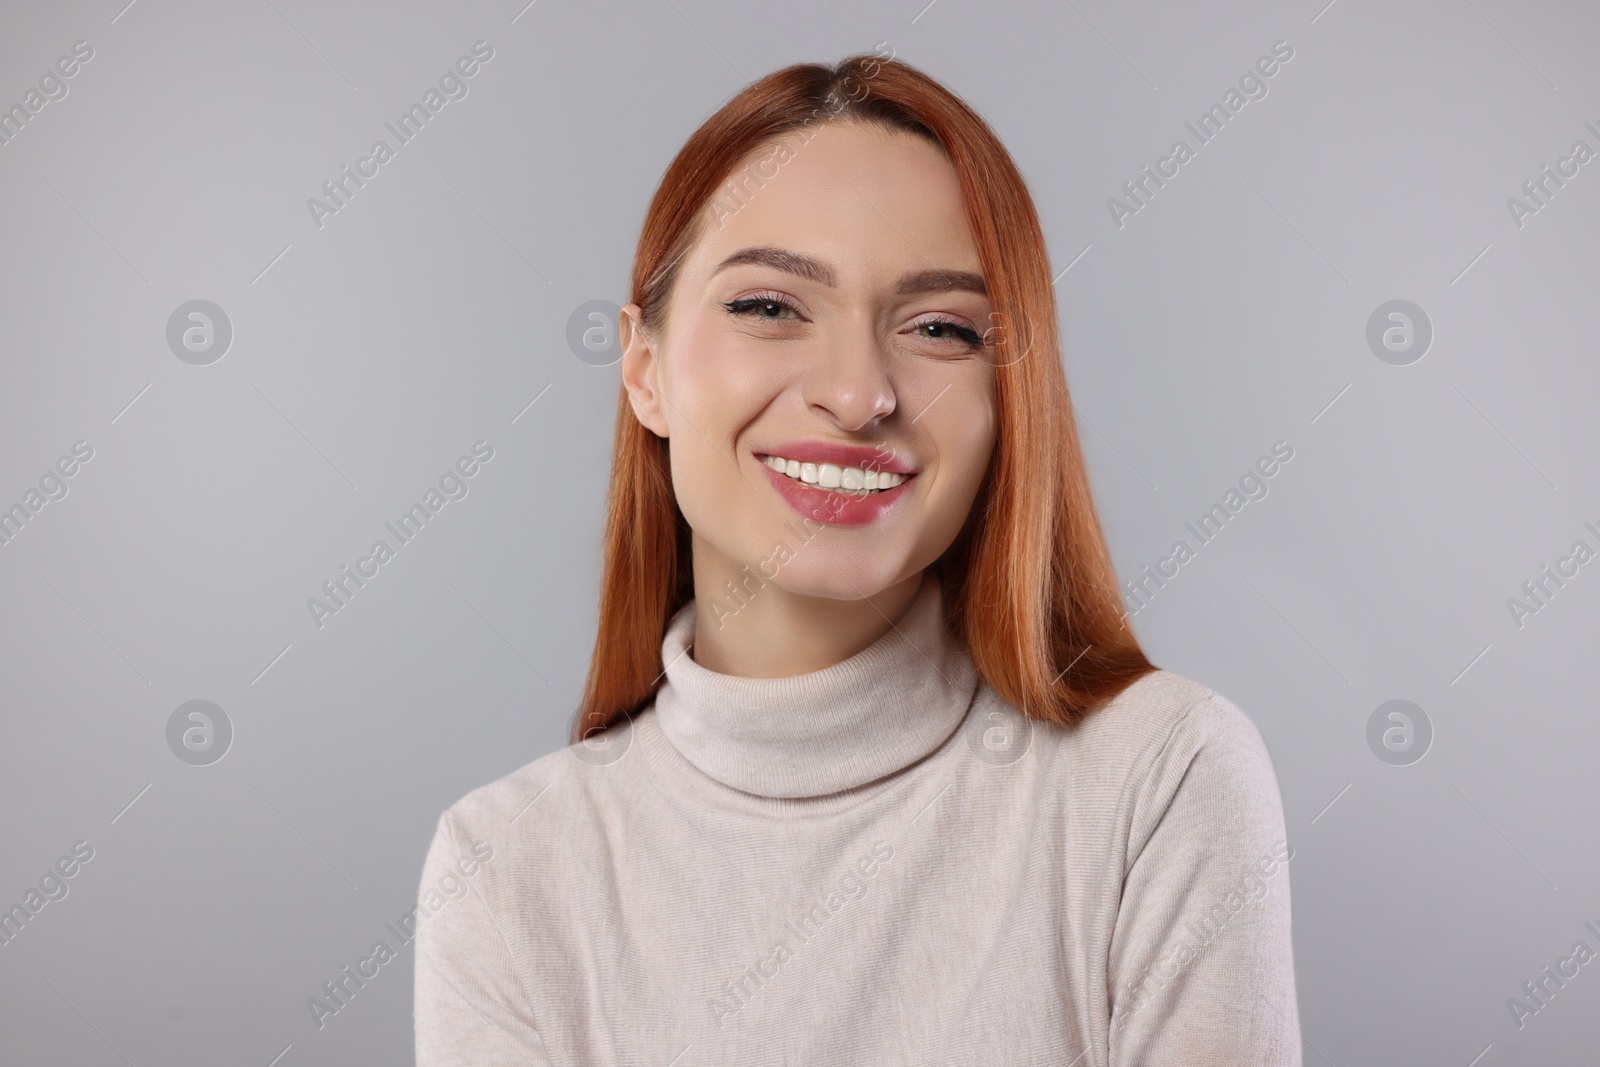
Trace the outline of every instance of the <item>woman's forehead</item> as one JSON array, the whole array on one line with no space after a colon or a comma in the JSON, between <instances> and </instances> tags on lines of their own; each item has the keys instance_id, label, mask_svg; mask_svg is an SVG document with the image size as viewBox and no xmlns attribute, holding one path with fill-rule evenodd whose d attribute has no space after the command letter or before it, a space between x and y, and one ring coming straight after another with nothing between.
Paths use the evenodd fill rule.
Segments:
<instances>
[{"instance_id":1,"label":"woman's forehead","mask_svg":"<svg viewBox=\"0 0 1600 1067\"><path fill-rule=\"evenodd\" d=\"M832 124L807 141L772 142L734 170L704 207L701 237L691 255L690 271L709 277L729 257L751 248L788 249L847 272L901 269L910 261L926 269L978 271L976 248L967 221L958 178L938 147L915 135L858 124Z\"/></svg>"}]
</instances>

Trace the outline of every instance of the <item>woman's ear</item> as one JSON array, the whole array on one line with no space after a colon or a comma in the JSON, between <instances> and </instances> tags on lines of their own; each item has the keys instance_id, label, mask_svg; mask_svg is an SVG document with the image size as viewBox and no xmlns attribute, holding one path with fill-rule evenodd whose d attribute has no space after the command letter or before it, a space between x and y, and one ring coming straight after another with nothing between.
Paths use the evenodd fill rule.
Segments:
<instances>
[{"instance_id":1,"label":"woman's ear","mask_svg":"<svg viewBox=\"0 0 1600 1067\"><path fill-rule=\"evenodd\" d=\"M642 310L638 304L630 303L621 309L619 317L619 341L623 349L621 364L623 382L635 415L644 426L663 439L670 436L668 426L662 412L663 402L660 377L661 364L656 341L652 339L642 325Z\"/></svg>"}]
</instances>

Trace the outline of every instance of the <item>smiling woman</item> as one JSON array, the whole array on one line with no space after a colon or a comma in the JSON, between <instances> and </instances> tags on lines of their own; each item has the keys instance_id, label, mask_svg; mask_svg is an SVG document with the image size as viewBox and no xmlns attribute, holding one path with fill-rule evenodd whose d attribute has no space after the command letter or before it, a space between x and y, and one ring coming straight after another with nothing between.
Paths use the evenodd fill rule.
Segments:
<instances>
[{"instance_id":1,"label":"smiling woman","mask_svg":"<svg viewBox=\"0 0 1600 1067\"><path fill-rule=\"evenodd\" d=\"M1300 1064L1287 875L1264 882L1253 871L1287 850L1277 782L1262 738L1239 708L1206 686L1150 664L1128 625L1095 509L1060 361L1050 265L1031 196L1010 157L981 117L927 75L898 60L856 55L835 66L797 64L752 83L709 119L670 164L646 215L620 329L623 353L596 647L568 746L465 796L440 817L422 884L448 870L468 842L489 841L507 860L484 872L460 907L418 931L415 1001L417 1064L721 1063ZM725 185L800 131L805 142L729 213Z\"/></svg>"}]
</instances>

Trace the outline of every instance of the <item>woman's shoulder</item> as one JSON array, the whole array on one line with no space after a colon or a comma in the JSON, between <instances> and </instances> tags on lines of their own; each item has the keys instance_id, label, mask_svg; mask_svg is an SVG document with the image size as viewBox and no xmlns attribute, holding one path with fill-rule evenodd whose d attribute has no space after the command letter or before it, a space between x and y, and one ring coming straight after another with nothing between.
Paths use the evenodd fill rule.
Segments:
<instances>
[{"instance_id":1,"label":"woman's shoulder","mask_svg":"<svg viewBox=\"0 0 1600 1067\"><path fill-rule=\"evenodd\" d=\"M1067 778L1074 783L1074 790L1106 798L1122 798L1112 806L1129 816L1128 830L1136 837L1141 828L1148 830L1180 796L1185 806L1205 808L1225 820L1249 814L1269 822L1282 819L1275 768L1260 730L1240 706L1212 687L1173 671L1157 669L1139 677L1073 727L1049 727Z\"/></svg>"},{"instance_id":2,"label":"woman's shoulder","mask_svg":"<svg viewBox=\"0 0 1600 1067\"><path fill-rule=\"evenodd\" d=\"M1191 748L1210 742L1260 742L1261 736L1252 719L1237 704L1210 686L1177 672L1157 668L1142 674L1071 727L1054 727L1064 743L1078 751L1094 750L1109 758L1118 754L1129 760L1150 759L1163 750Z\"/></svg>"},{"instance_id":3,"label":"woman's shoulder","mask_svg":"<svg viewBox=\"0 0 1600 1067\"><path fill-rule=\"evenodd\" d=\"M608 769L621 762L634 742L632 722L609 729L604 743L579 742L538 757L499 778L472 789L449 805L441 815L441 821L479 837L490 835L496 840L522 836L540 826L569 828L572 822L606 804L611 785L623 775L608 773Z\"/></svg>"}]
</instances>

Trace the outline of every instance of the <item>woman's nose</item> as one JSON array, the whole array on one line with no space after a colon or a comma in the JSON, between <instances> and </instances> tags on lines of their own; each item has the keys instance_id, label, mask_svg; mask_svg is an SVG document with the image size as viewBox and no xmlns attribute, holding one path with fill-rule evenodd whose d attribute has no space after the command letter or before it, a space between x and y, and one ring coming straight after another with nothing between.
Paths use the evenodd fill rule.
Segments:
<instances>
[{"instance_id":1,"label":"woman's nose","mask_svg":"<svg viewBox=\"0 0 1600 1067\"><path fill-rule=\"evenodd\" d=\"M840 332L824 344L806 375L805 390L808 404L829 413L842 430L857 431L894 411L896 399L889 366L891 352L869 325L861 324Z\"/></svg>"}]
</instances>

